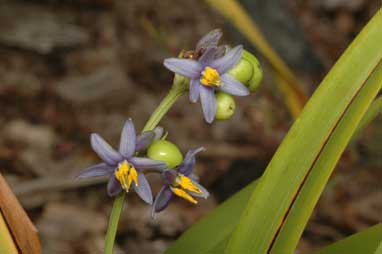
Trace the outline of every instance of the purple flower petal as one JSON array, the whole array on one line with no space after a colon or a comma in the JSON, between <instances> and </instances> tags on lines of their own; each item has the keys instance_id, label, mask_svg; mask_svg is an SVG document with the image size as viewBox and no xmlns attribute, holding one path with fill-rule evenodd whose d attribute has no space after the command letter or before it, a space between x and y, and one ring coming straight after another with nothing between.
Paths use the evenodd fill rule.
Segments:
<instances>
[{"instance_id":1,"label":"purple flower petal","mask_svg":"<svg viewBox=\"0 0 382 254\"><path fill-rule=\"evenodd\" d=\"M148 158L138 157L133 157L128 160L134 165L135 168L139 170L152 169L161 171L167 168L166 163L162 161L154 160Z\"/></svg>"},{"instance_id":2,"label":"purple flower petal","mask_svg":"<svg viewBox=\"0 0 382 254\"><path fill-rule=\"evenodd\" d=\"M220 90L232 95L241 96L245 96L250 94L250 93L247 87L237 80L230 75L229 74L225 74L221 76L221 79L223 83L219 88Z\"/></svg>"},{"instance_id":3,"label":"purple flower petal","mask_svg":"<svg viewBox=\"0 0 382 254\"><path fill-rule=\"evenodd\" d=\"M200 179L199 178L196 174L192 173L187 176L188 177L192 180L198 182L199 182Z\"/></svg>"},{"instance_id":4,"label":"purple flower petal","mask_svg":"<svg viewBox=\"0 0 382 254\"><path fill-rule=\"evenodd\" d=\"M236 65L240 59L242 55L243 47L239 45L229 51L222 58L216 59L216 60L212 62L210 66L218 71L221 75L225 73Z\"/></svg>"},{"instance_id":5,"label":"purple flower petal","mask_svg":"<svg viewBox=\"0 0 382 254\"><path fill-rule=\"evenodd\" d=\"M137 137L137 139L135 149L135 151L142 151L144 150L154 141L155 135L154 131L146 131Z\"/></svg>"},{"instance_id":6,"label":"purple flower petal","mask_svg":"<svg viewBox=\"0 0 382 254\"><path fill-rule=\"evenodd\" d=\"M157 126L153 131L155 135L154 134L154 139L152 140L156 141L160 139L161 139L164 134L164 128L163 128L159 126Z\"/></svg>"},{"instance_id":7,"label":"purple flower petal","mask_svg":"<svg viewBox=\"0 0 382 254\"><path fill-rule=\"evenodd\" d=\"M200 88L201 85L199 79L192 79L190 83L190 89L189 93L190 101L194 103L197 102L198 98L199 98Z\"/></svg>"},{"instance_id":8,"label":"purple flower petal","mask_svg":"<svg viewBox=\"0 0 382 254\"><path fill-rule=\"evenodd\" d=\"M153 202L153 198L151 188L144 174L142 173L138 173L138 185L137 187L134 183L133 185L136 192L141 198L142 200L151 205Z\"/></svg>"},{"instance_id":9,"label":"purple flower petal","mask_svg":"<svg viewBox=\"0 0 382 254\"><path fill-rule=\"evenodd\" d=\"M195 197L199 197L207 199L209 197L210 193L201 185L195 181L192 181L194 185L195 185L200 189L202 193L197 193L189 191L187 192L191 195Z\"/></svg>"},{"instance_id":10,"label":"purple flower petal","mask_svg":"<svg viewBox=\"0 0 382 254\"><path fill-rule=\"evenodd\" d=\"M115 168L108 165L105 163L100 163L95 165L94 165L87 168L81 171L81 172L78 176L78 178L85 178L102 176L109 175L113 173Z\"/></svg>"},{"instance_id":11,"label":"purple flower petal","mask_svg":"<svg viewBox=\"0 0 382 254\"><path fill-rule=\"evenodd\" d=\"M198 60L199 62L203 67L203 68L210 65L215 58L217 49L216 47L211 47L207 49Z\"/></svg>"},{"instance_id":12,"label":"purple flower petal","mask_svg":"<svg viewBox=\"0 0 382 254\"><path fill-rule=\"evenodd\" d=\"M200 152L205 150L205 148L204 147L200 147L198 148L189 150L186 155L185 158L180 166L178 171L184 175L189 176L191 173L195 165L196 160L195 159L195 155Z\"/></svg>"},{"instance_id":13,"label":"purple flower petal","mask_svg":"<svg viewBox=\"0 0 382 254\"><path fill-rule=\"evenodd\" d=\"M218 43L223 34L221 30L219 29L214 29L201 38L198 42L196 48L197 51L211 47L217 46Z\"/></svg>"},{"instance_id":14,"label":"purple flower petal","mask_svg":"<svg viewBox=\"0 0 382 254\"><path fill-rule=\"evenodd\" d=\"M218 46L216 51L215 54L214 59L216 59L220 58L224 56L228 50L228 46L224 45L220 46Z\"/></svg>"},{"instance_id":15,"label":"purple flower petal","mask_svg":"<svg viewBox=\"0 0 382 254\"><path fill-rule=\"evenodd\" d=\"M154 218L155 213L162 211L168 206L169 202L173 196L173 194L171 190L168 186L163 186L157 195L154 202L152 210L152 217Z\"/></svg>"},{"instance_id":16,"label":"purple flower petal","mask_svg":"<svg viewBox=\"0 0 382 254\"><path fill-rule=\"evenodd\" d=\"M104 139L97 134L93 133L92 135L91 133L91 145L93 149L103 161L109 165L114 166L120 162L124 158L120 154L113 149Z\"/></svg>"},{"instance_id":17,"label":"purple flower petal","mask_svg":"<svg viewBox=\"0 0 382 254\"><path fill-rule=\"evenodd\" d=\"M202 66L196 61L188 59L170 58L164 60L164 66L171 71L190 78L192 79L196 79L200 77L202 69Z\"/></svg>"},{"instance_id":18,"label":"purple flower petal","mask_svg":"<svg viewBox=\"0 0 382 254\"><path fill-rule=\"evenodd\" d=\"M202 106L204 117L205 119L208 123L212 123L215 117L216 111L216 99L214 94L214 90L212 88L203 86L200 86L200 95Z\"/></svg>"},{"instance_id":19,"label":"purple flower petal","mask_svg":"<svg viewBox=\"0 0 382 254\"><path fill-rule=\"evenodd\" d=\"M132 156L134 154L136 145L136 133L135 128L131 119L128 119L125 123L123 128L122 130L120 142L119 151L123 156L128 158Z\"/></svg>"},{"instance_id":20,"label":"purple flower petal","mask_svg":"<svg viewBox=\"0 0 382 254\"><path fill-rule=\"evenodd\" d=\"M108 182L107 188L107 192L110 197L113 197L117 195L121 192L122 188L119 181L116 178L114 174L110 177L110 178Z\"/></svg>"}]
</instances>

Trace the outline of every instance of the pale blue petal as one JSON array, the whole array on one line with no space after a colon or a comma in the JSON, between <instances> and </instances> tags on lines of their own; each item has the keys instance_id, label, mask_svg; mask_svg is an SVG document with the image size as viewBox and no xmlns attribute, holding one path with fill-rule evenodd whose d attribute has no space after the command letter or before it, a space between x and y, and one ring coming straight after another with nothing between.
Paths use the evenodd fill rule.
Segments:
<instances>
[{"instance_id":1,"label":"pale blue petal","mask_svg":"<svg viewBox=\"0 0 382 254\"><path fill-rule=\"evenodd\" d=\"M152 216L154 219L155 213L157 213L163 211L168 205L170 201L173 196L173 194L171 190L168 186L163 186L157 195L154 202L152 210Z\"/></svg>"},{"instance_id":2,"label":"pale blue petal","mask_svg":"<svg viewBox=\"0 0 382 254\"><path fill-rule=\"evenodd\" d=\"M121 135L119 151L124 157L128 158L132 156L134 154L136 145L136 133L134 125L131 119L129 119L125 122Z\"/></svg>"},{"instance_id":3,"label":"pale blue petal","mask_svg":"<svg viewBox=\"0 0 382 254\"><path fill-rule=\"evenodd\" d=\"M105 163L101 163L94 165L82 170L78 176L78 178L82 178L97 177L101 176L110 175L114 172L115 168L115 167L110 166Z\"/></svg>"},{"instance_id":4,"label":"pale blue petal","mask_svg":"<svg viewBox=\"0 0 382 254\"><path fill-rule=\"evenodd\" d=\"M203 67L203 68L210 65L214 60L216 55L217 49L216 47L211 47L207 49L198 60L199 62Z\"/></svg>"},{"instance_id":5,"label":"pale blue petal","mask_svg":"<svg viewBox=\"0 0 382 254\"><path fill-rule=\"evenodd\" d=\"M169 58L164 60L164 66L171 71L190 78L193 79L199 79L202 71L202 66L196 61L188 59L173 58Z\"/></svg>"},{"instance_id":6,"label":"pale blue petal","mask_svg":"<svg viewBox=\"0 0 382 254\"><path fill-rule=\"evenodd\" d=\"M216 111L216 99L215 97L213 88L202 86L200 86L200 97L202 106L203 114L205 119L208 123L212 123L215 117Z\"/></svg>"},{"instance_id":7,"label":"pale blue petal","mask_svg":"<svg viewBox=\"0 0 382 254\"><path fill-rule=\"evenodd\" d=\"M217 46L219 41L223 34L221 30L219 29L214 29L201 38L198 42L196 48L196 50L207 49L207 48Z\"/></svg>"},{"instance_id":8,"label":"pale blue petal","mask_svg":"<svg viewBox=\"0 0 382 254\"><path fill-rule=\"evenodd\" d=\"M155 136L155 132L153 131L146 131L137 137L137 139L135 149L135 151L144 151L154 140Z\"/></svg>"},{"instance_id":9,"label":"pale blue petal","mask_svg":"<svg viewBox=\"0 0 382 254\"><path fill-rule=\"evenodd\" d=\"M241 58L243 49L244 48L240 45L239 45L229 51L221 58L215 60L211 63L211 67L217 70L221 75L225 73L236 65Z\"/></svg>"},{"instance_id":10,"label":"pale blue petal","mask_svg":"<svg viewBox=\"0 0 382 254\"><path fill-rule=\"evenodd\" d=\"M230 75L229 74L225 74L221 76L222 84L218 89L226 93L237 96L246 96L250 94L250 92L247 87L237 80Z\"/></svg>"},{"instance_id":11,"label":"pale blue petal","mask_svg":"<svg viewBox=\"0 0 382 254\"><path fill-rule=\"evenodd\" d=\"M139 172L138 173L138 185L137 187L134 183L133 185L134 189L139 196L140 196L142 200L151 205L153 202L153 198L151 189L149 184L144 174Z\"/></svg>"},{"instance_id":12,"label":"pale blue petal","mask_svg":"<svg viewBox=\"0 0 382 254\"><path fill-rule=\"evenodd\" d=\"M94 132L92 135L91 133L91 145L93 149L102 160L109 165L114 166L118 164L123 158L120 153L119 153L112 148L104 139Z\"/></svg>"},{"instance_id":13,"label":"pale blue petal","mask_svg":"<svg viewBox=\"0 0 382 254\"><path fill-rule=\"evenodd\" d=\"M167 166L165 162L142 157L133 157L129 159L129 162L133 164L135 168L139 170L152 169L162 171L167 168Z\"/></svg>"},{"instance_id":14,"label":"pale blue petal","mask_svg":"<svg viewBox=\"0 0 382 254\"><path fill-rule=\"evenodd\" d=\"M198 100L200 92L200 87L201 85L199 79L193 79L192 81L191 79L190 86L189 97L191 102L195 103Z\"/></svg>"},{"instance_id":15,"label":"pale blue petal","mask_svg":"<svg viewBox=\"0 0 382 254\"><path fill-rule=\"evenodd\" d=\"M179 172L187 176L191 174L196 162L195 155L200 152L205 150L205 148L204 147L200 147L196 149L192 149L188 151L182 163L179 167Z\"/></svg>"}]
</instances>

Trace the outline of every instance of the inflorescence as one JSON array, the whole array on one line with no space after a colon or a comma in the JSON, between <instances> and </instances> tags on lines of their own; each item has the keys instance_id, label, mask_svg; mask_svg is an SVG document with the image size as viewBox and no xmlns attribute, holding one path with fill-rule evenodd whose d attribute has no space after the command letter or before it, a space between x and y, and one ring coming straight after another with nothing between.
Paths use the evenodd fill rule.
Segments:
<instances>
[{"instance_id":1,"label":"inflorescence","mask_svg":"<svg viewBox=\"0 0 382 254\"><path fill-rule=\"evenodd\" d=\"M173 197L177 196L195 204L199 203L196 198L207 198L210 194L199 182L198 178L193 172L196 162L196 154L204 150L203 147L189 150L184 157L176 146L167 140L162 127L157 127L150 131L146 131L137 136L132 120L128 119L123 127L118 151L113 149L102 137L95 133L91 134L91 146L103 162L92 166L80 172L79 178L109 176L107 187L108 196L114 197L122 191L129 192L132 188L141 199L152 206L152 216L166 208ZM247 96L256 89L262 77L262 72L256 57L245 51L241 45L231 48L226 45L217 45L223 33L217 28L201 38L194 50L182 51L179 58L169 58L164 60L164 66L188 82L189 97L191 102L196 103L200 97L204 118L209 124L216 120L227 120L233 115L236 105L232 95L239 96ZM149 183L146 178L146 173L157 173L161 175L162 187L154 200Z\"/></svg>"}]
</instances>

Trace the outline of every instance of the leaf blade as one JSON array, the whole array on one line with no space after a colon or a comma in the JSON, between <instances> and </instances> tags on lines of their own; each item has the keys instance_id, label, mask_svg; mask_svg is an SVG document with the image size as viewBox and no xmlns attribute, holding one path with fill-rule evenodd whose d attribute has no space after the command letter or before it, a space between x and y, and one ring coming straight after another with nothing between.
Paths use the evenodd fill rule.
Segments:
<instances>
[{"instance_id":1,"label":"leaf blade","mask_svg":"<svg viewBox=\"0 0 382 254\"><path fill-rule=\"evenodd\" d=\"M267 168L252 196L248 205L241 218L238 226L234 232L227 247L226 253L251 253L255 251L260 254L268 253L300 188L323 148L349 105L355 98L365 82L382 58L382 34L380 30L382 23L381 11L379 11L341 57L333 68L325 78L304 109L302 115L297 119Z\"/></svg>"}]
</instances>

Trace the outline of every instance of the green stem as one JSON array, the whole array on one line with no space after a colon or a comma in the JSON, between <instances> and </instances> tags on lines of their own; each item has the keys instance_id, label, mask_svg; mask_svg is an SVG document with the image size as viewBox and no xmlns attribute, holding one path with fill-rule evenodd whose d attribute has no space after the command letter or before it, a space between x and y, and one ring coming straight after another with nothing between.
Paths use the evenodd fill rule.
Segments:
<instances>
[{"instance_id":1,"label":"green stem","mask_svg":"<svg viewBox=\"0 0 382 254\"><path fill-rule=\"evenodd\" d=\"M143 129L143 131L146 131L154 129L160 121L176 101L176 100L186 92L187 80L181 77L176 75L174 80L173 85L169 92L166 96L161 102L152 114ZM123 192L117 196L114 201L113 206L109 220L109 222L105 240L104 254L113 254L113 248L117 231L119 219L123 209L125 197L125 192Z\"/></svg>"},{"instance_id":2,"label":"green stem","mask_svg":"<svg viewBox=\"0 0 382 254\"><path fill-rule=\"evenodd\" d=\"M105 240L104 254L112 254L113 252L113 248L117 231L119 219L122 212L124 206L125 192L122 192L115 198L109 221L108 228Z\"/></svg>"},{"instance_id":3,"label":"green stem","mask_svg":"<svg viewBox=\"0 0 382 254\"><path fill-rule=\"evenodd\" d=\"M181 87L175 86L173 86L173 87L169 92L165 98L164 98L156 109L152 114L151 116L144 127L142 131L146 131L154 129L158 124L163 117L168 111L178 98L184 94L186 90Z\"/></svg>"}]
</instances>

